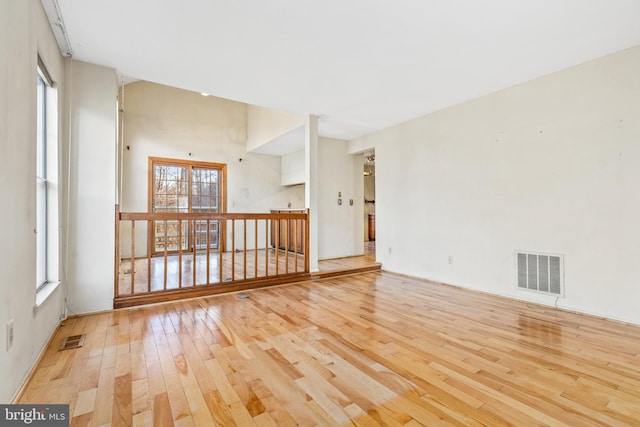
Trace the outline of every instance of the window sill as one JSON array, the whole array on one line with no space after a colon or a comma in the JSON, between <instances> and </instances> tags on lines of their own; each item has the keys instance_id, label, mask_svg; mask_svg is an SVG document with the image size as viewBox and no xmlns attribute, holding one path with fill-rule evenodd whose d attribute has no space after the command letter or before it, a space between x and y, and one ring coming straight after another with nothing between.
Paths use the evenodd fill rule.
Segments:
<instances>
[{"instance_id":1,"label":"window sill","mask_svg":"<svg viewBox=\"0 0 640 427\"><path fill-rule=\"evenodd\" d=\"M41 305L45 303L45 302L61 284L60 280L55 282L49 282L43 287L37 291L36 296L36 300L35 304L33 308L34 313L37 312Z\"/></svg>"}]
</instances>

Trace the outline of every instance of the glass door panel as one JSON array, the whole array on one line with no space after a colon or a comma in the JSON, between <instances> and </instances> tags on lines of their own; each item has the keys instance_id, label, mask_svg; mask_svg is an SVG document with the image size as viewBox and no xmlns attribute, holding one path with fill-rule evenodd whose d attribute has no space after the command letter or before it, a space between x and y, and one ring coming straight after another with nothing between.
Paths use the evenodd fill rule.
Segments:
<instances>
[{"instance_id":1,"label":"glass door panel","mask_svg":"<svg viewBox=\"0 0 640 427\"><path fill-rule=\"evenodd\" d=\"M189 168L180 166L155 164L154 169L154 174L152 206L152 212L163 213L189 213ZM184 250L189 250L189 225L186 221L182 223L180 234L179 230L178 221L159 221L154 223L154 242L153 249L154 253L164 252L166 247L166 251L178 251L180 247Z\"/></svg>"},{"instance_id":2,"label":"glass door panel","mask_svg":"<svg viewBox=\"0 0 640 427\"><path fill-rule=\"evenodd\" d=\"M189 249L188 240L188 232L189 228L187 222L183 221L181 225L181 233L179 232L178 221L159 221L154 224L155 235L154 236L154 253L163 253L166 245L168 252L174 252L179 250L179 245L181 245L183 251Z\"/></svg>"},{"instance_id":3,"label":"glass door panel","mask_svg":"<svg viewBox=\"0 0 640 427\"><path fill-rule=\"evenodd\" d=\"M194 213L219 213L220 199L220 178L219 170L206 168L193 167L192 171L191 192L191 211ZM209 248L218 248L219 236L219 221L209 221L208 231L207 228L207 221L195 221L195 245L196 249L206 249L207 245L207 230L209 234L208 240L209 244Z\"/></svg>"},{"instance_id":4,"label":"glass door panel","mask_svg":"<svg viewBox=\"0 0 640 427\"><path fill-rule=\"evenodd\" d=\"M151 170L153 174L150 178L152 187L151 202L151 211L159 213L219 213L223 211L224 202L222 199L223 195L224 165L213 164L210 166L190 164L182 161L171 161L171 159L153 159ZM211 249L219 248L221 240L221 229L219 221L197 220L199 221L158 221L153 224L153 233L151 237L151 250L153 254L166 252L188 251L206 249L208 244Z\"/></svg>"}]
</instances>

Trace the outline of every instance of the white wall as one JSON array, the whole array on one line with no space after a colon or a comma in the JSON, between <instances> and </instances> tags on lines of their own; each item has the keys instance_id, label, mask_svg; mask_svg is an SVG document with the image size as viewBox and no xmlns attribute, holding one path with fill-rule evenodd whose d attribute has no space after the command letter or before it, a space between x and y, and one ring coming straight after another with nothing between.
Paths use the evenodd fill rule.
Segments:
<instances>
[{"instance_id":1,"label":"white wall","mask_svg":"<svg viewBox=\"0 0 640 427\"><path fill-rule=\"evenodd\" d=\"M122 212L148 212L148 160L150 156L211 162L227 164L227 212L268 212L273 208L286 208L290 202L293 208L304 208L304 188L300 186L284 187L280 185L281 174L280 157L247 153L247 105L213 96L205 97L197 93L143 81L125 85L124 124L124 144L123 167ZM146 256L146 230L137 223L136 256ZM124 226L121 235L123 256L129 256L129 229ZM242 236L237 235L236 248L242 248ZM259 242L263 241L263 229L259 228ZM253 234L249 234L248 242L253 245Z\"/></svg>"},{"instance_id":2,"label":"white wall","mask_svg":"<svg viewBox=\"0 0 640 427\"><path fill-rule=\"evenodd\" d=\"M565 254L566 297L558 301L559 307L639 323L640 273L636 266L640 250L640 191L640 47L636 47L447 109L370 135L354 142L353 147L374 146L376 153L376 173L377 255L384 269L498 294L551 304L553 300L515 289L514 250L521 250Z\"/></svg>"},{"instance_id":3,"label":"white wall","mask_svg":"<svg viewBox=\"0 0 640 427\"><path fill-rule=\"evenodd\" d=\"M305 180L305 151L301 150L293 153L281 156L281 185L291 185L304 184Z\"/></svg>"},{"instance_id":4,"label":"white wall","mask_svg":"<svg viewBox=\"0 0 640 427\"><path fill-rule=\"evenodd\" d=\"M251 151L274 139L287 133L305 124L305 117L282 111L251 105L247 105L247 142L246 147L247 151Z\"/></svg>"},{"instance_id":5,"label":"white wall","mask_svg":"<svg viewBox=\"0 0 640 427\"><path fill-rule=\"evenodd\" d=\"M318 259L327 259L358 255L363 254L363 230L362 225L363 199L362 156L353 156L347 153L348 141L320 137L318 144L319 165L318 178L319 183L318 188ZM338 205L339 192L343 203ZM353 199L353 205L349 204Z\"/></svg>"},{"instance_id":6,"label":"white wall","mask_svg":"<svg viewBox=\"0 0 640 427\"><path fill-rule=\"evenodd\" d=\"M72 120L71 139L71 166L69 248L69 298L68 305L70 314L90 312L112 308L113 290L114 220L116 176L115 167L117 136L117 76L115 70L74 60L71 65L72 69L71 94L71 116Z\"/></svg>"},{"instance_id":7,"label":"white wall","mask_svg":"<svg viewBox=\"0 0 640 427\"><path fill-rule=\"evenodd\" d=\"M64 105L64 61L60 54L39 0L0 2L0 193L3 199L3 207L0 211L0 222L3 226L3 244L0 248L0 402L7 403L14 397L35 361L58 324L63 312L64 293L60 285L34 313L33 308L36 301L36 238L34 232L36 221L35 217L36 99L36 74L38 53L42 57L58 89L59 121L59 139L63 141ZM14 319L14 343L10 350L6 350L6 324L10 319ZM61 181L58 175L54 181Z\"/></svg>"}]
</instances>

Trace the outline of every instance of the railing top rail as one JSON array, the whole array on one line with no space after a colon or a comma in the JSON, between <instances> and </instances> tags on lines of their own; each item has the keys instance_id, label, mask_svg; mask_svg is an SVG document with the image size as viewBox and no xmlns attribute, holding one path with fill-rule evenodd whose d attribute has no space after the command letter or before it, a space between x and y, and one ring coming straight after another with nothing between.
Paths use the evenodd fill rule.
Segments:
<instances>
[{"instance_id":1,"label":"railing top rail","mask_svg":"<svg viewBox=\"0 0 640 427\"><path fill-rule=\"evenodd\" d=\"M285 220L290 219L295 219L308 220L308 212L302 213L157 213L135 212L119 212L119 220L146 220L161 221L166 220L170 221L183 220L234 220L251 219L256 220L281 219Z\"/></svg>"}]
</instances>

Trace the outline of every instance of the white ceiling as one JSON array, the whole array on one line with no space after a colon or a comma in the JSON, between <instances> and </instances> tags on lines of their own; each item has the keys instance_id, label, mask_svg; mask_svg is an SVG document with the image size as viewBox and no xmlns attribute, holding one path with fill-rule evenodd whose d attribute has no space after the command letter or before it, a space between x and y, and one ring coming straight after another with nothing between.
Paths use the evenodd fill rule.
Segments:
<instances>
[{"instance_id":1,"label":"white ceiling","mask_svg":"<svg viewBox=\"0 0 640 427\"><path fill-rule=\"evenodd\" d=\"M640 0L347 0L58 0L75 59L115 68L126 77L145 80L299 114L319 115L321 136L349 139L613 52L640 44Z\"/></svg>"}]
</instances>

